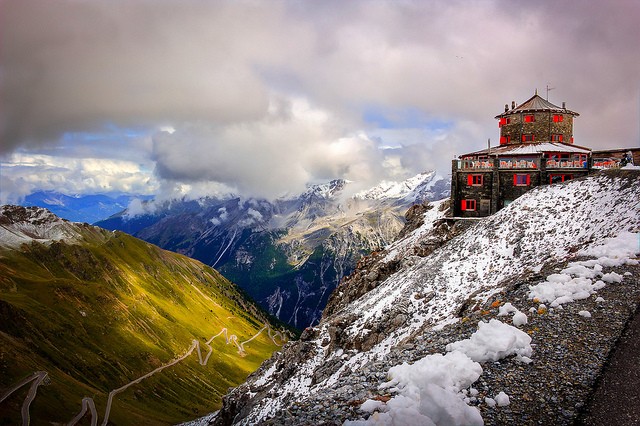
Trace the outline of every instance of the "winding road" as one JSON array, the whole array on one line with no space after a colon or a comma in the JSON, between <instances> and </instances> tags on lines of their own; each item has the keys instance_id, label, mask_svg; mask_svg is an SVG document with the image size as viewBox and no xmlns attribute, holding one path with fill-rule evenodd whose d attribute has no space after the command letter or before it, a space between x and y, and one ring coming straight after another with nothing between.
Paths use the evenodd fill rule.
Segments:
<instances>
[{"instance_id":1,"label":"winding road","mask_svg":"<svg viewBox=\"0 0 640 426\"><path fill-rule=\"evenodd\" d=\"M286 340L280 331L273 332L267 323L257 333L247 340L239 343L236 334L229 334L227 328L223 328L220 332L209 339L204 345L209 349L203 359L200 341L194 339L185 354L118 388L113 390L109 393L104 416L101 425L106 426L108 422L112 405L116 395L124 391L132 385L137 384L159 372L180 362L189 357L196 350L200 366L206 366L209 359L213 352L213 348L210 345L216 337L224 335L226 344L232 343L237 347L239 356L245 356L244 345L252 341L266 330L271 341L277 346L282 346L275 340L277 336L282 343ZM26 426L30 424L30 416L29 411L31 403L35 398L38 387L42 384L47 385L51 383L47 371L36 371L31 375L12 386L0 399L0 404L17 390L30 382L33 382L21 407L22 425ZM99 420L95 404L91 397L83 397L81 404L81 410L67 425L72 426L76 424L90 411L91 417L91 426L97 426Z\"/></svg>"}]
</instances>

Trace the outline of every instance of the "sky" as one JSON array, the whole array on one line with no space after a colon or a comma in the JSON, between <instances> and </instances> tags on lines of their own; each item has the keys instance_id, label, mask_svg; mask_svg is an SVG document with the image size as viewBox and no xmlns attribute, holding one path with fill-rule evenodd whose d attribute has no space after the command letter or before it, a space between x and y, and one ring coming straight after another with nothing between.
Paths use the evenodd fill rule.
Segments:
<instances>
[{"instance_id":1,"label":"sky","mask_svg":"<svg viewBox=\"0 0 640 426\"><path fill-rule=\"evenodd\" d=\"M429 169L447 175L454 156L486 147L488 138L496 145L500 133L495 118L512 100L522 104L538 90L540 95L581 114L574 122L575 143L596 149L640 146L640 2L636 0L549 0L521 2L506 0L389 1L381 0L307 1L105 0L0 0L0 202L15 202L36 190L54 190L68 195L104 193L188 197L232 193L268 199L304 191L306 185L343 177L366 189L382 180L400 180Z\"/></svg>"}]
</instances>

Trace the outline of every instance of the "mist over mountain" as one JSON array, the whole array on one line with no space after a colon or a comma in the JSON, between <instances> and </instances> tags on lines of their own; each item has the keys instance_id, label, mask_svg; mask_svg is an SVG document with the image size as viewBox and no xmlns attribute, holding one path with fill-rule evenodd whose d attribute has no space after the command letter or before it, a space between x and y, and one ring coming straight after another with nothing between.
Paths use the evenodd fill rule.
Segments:
<instances>
[{"instance_id":1,"label":"mist over mountain","mask_svg":"<svg viewBox=\"0 0 640 426\"><path fill-rule=\"evenodd\" d=\"M450 182L433 172L425 172L402 182L383 182L373 188L350 195L350 182L342 180L311 186L302 194L272 201L236 198L203 198L196 200L137 204L134 210L129 210L96 224L104 228L120 230L169 250L189 256L215 268L246 291L266 310L299 330L317 322L331 292L353 269L362 256L390 244L403 227L405 212L412 204L449 197Z\"/></svg>"},{"instance_id":2,"label":"mist over mountain","mask_svg":"<svg viewBox=\"0 0 640 426\"><path fill-rule=\"evenodd\" d=\"M165 424L184 421L220 407L221 397L228 388L238 384L288 338L280 324L249 300L244 293L214 270L199 262L162 249L120 232L113 232L85 224L66 221L41 208L4 205L0 209L0 396L0 424L28 424L30 417L37 424L54 423Z\"/></svg>"}]
</instances>

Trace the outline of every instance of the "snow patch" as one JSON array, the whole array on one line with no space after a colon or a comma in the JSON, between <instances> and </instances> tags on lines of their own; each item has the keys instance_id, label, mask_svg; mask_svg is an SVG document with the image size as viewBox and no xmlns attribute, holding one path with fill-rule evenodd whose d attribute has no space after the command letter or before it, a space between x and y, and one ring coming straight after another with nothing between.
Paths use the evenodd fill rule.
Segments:
<instances>
[{"instance_id":1,"label":"snow patch","mask_svg":"<svg viewBox=\"0 0 640 426\"><path fill-rule=\"evenodd\" d=\"M531 338L528 334L514 327L492 318L488 323L482 321L478 325L478 329L470 338L449 344L445 347L447 351L456 351L464 353L476 362L496 361L505 357L512 355L517 355L529 357L532 355Z\"/></svg>"}]
</instances>

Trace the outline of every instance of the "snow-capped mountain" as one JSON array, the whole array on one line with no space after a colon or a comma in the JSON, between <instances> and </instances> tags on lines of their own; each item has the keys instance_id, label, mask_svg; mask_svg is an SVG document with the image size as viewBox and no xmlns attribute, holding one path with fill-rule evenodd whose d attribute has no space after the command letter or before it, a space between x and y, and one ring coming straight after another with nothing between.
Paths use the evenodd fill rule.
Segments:
<instances>
[{"instance_id":1,"label":"snow-capped mountain","mask_svg":"<svg viewBox=\"0 0 640 426\"><path fill-rule=\"evenodd\" d=\"M17 206L3 205L0 209L0 247L11 248L17 248L24 244L29 244L34 241L47 244L62 240L74 241L78 235L75 231L76 225L64 219L58 217L49 211L45 209L33 207L29 208L21 208Z\"/></svg>"},{"instance_id":2,"label":"snow-capped mountain","mask_svg":"<svg viewBox=\"0 0 640 426\"><path fill-rule=\"evenodd\" d=\"M368 190L357 193L353 198L365 200L372 200L399 201L405 204L412 204L441 199L443 194L449 190L450 182L439 176L434 171L420 173L420 174L401 182L389 181L383 181L378 185Z\"/></svg>"},{"instance_id":3,"label":"snow-capped mountain","mask_svg":"<svg viewBox=\"0 0 640 426\"><path fill-rule=\"evenodd\" d=\"M325 184L313 185L300 195L269 202L265 200L230 198L223 199L205 198L193 201L175 201L155 207L151 214L135 215L125 212L97 224L107 229L119 229L164 248L192 257L218 269L228 278L237 283L274 316L300 329L317 322L329 296L342 278L351 272L362 255L381 248L392 242L404 224L404 213L414 202L426 199L439 199L449 196L449 183L431 172L421 174L404 182L396 183L397 190L372 197L347 197L345 191L350 183L344 180L335 180Z\"/></svg>"},{"instance_id":4,"label":"snow-capped mountain","mask_svg":"<svg viewBox=\"0 0 640 426\"><path fill-rule=\"evenodd\" d=\"M423 424L481 424L486 417L489 423L554 422L569 424L577 417L576 409L585 403L609 351L639 301L640 207L640 171L613 171L557 185L536 187L490 218L452 223L442 218L444 205L436 204L413 214L422 216L422 223L413 224L414 230L387 248L364 259L357 270L336 288L319 325L304 331L299 341L290 344L264 364L249 380L225 397L223 410L212 420L216 424L302 424L315 423L360 425Z\"/></svg>"}]
</instances>

